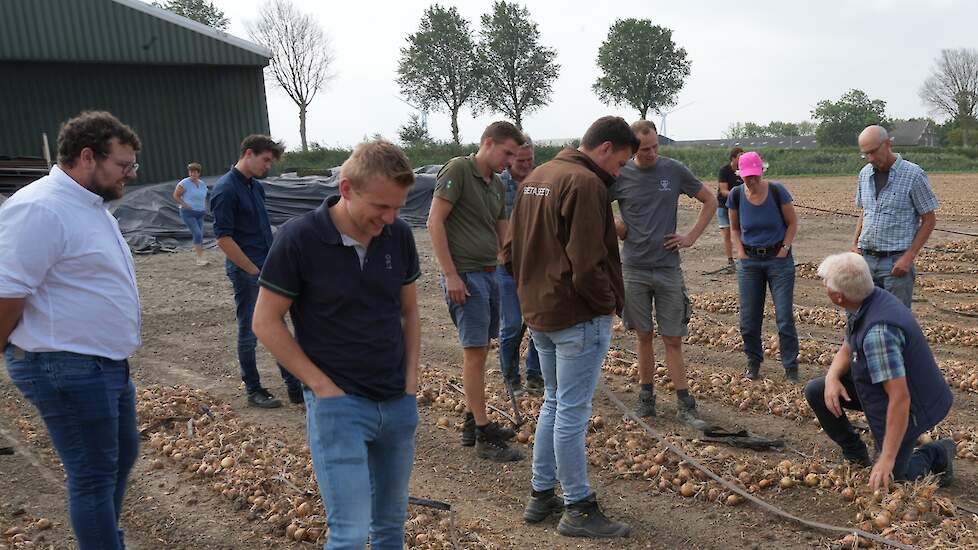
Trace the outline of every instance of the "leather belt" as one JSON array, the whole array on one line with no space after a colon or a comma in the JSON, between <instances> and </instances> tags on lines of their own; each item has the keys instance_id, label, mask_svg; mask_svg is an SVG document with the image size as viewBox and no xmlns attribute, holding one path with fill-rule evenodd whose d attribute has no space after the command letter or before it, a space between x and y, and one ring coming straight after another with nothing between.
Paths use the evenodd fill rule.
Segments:
<instances>
[{"instance_id":1,"label":"leather belt","mask_svg":"<svg viewBox=\"0 0 978 550\"><path fill-rule=\"evenodd\" d=\"M861 251L864 255L868 255L873 257L882 258L900 255L904 254L905 250L895 251L881 251L869 249L862 249Z\"/></svg>"},{"instance_id":2,"label":"leather belt","mask_svg":"<svg viewBox=\"0 0 978 550\"><path fill-rule=\"evenodd\" d=\"M744 245L744 249L748 256L755 257L767 257L776 256L782 248L783 243L777 243L775 244L759 247L753 247Z\"/></svg>"}]
</instances>

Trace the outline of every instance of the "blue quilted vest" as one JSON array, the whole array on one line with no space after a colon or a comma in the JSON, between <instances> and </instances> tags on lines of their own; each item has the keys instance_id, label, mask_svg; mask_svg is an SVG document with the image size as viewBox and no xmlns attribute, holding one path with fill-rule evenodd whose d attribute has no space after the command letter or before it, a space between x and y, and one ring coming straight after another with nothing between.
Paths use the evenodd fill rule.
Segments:
<instances>
[{"instance_id":1,"label":"blue quilted vest","mask_svg":"<svg viewBox=\"0 0 978 550\"><path fill-rule=\"evenodd\" d=\"M850 318L847 328L847 340L854 353L850 371L858 395L879 451L884 439L888 399L882 383L874 385L867 367L863 344L864 337L874 325L883 322L901 329L906 337L903 355L910 398L910 413L905 440L917 437L932 428L946 417L954 398L938 366L921 328L909 309L892 294L880 288L875 288L872 294L865 300L857 313Z\"/></svg>"}]
</instances>

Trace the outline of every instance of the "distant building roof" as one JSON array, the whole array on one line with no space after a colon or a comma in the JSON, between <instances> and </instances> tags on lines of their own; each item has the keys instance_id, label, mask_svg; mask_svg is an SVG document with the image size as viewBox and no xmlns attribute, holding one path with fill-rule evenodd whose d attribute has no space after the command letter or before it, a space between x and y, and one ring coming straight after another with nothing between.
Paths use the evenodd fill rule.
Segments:
<instances>
[{"instance_id":1,"label":"distant building roof","mask_svg":"<svg viewBox=\"0 0 978 550\"><path fill-rule=\"evenodd\" d=\"M896 124L889 132L893 145L900 146L936 146L936 133L930 120L922 119L915 120L903 121Z\"/></svg>"},{"instance_id":2,"label":"distant building roof","mask_svg":"<svg viewBox=\"0 0 978 550\"><path fill-rule=\"evenodd\" d=\"M3 15L0 19L0 60L5 61L158 65L228 65L265 67L272 53L264 47L138 0L3 0Z\"/></svg>"},{"instance_id":3,"label":"distant building roof","mask_svg":"<svg viewBox=\"0 0 978 550\"><path fill-rule=\"evenodd\" d=\"M816 136L786 136L784 137L773 137L730 139L684 140L673 141L669 146L676 147L703 147L732 148L737 146L747 149L770 148L801 149L816 148Z\"/></svg>"}]
</instances>

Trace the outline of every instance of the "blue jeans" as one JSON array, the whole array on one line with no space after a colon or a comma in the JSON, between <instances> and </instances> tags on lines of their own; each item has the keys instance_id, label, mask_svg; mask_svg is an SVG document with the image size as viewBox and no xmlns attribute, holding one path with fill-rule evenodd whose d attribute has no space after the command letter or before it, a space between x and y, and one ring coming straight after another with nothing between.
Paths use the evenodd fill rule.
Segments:
<instances>
[{"instance_id":1,"label":"blue jeans","mask_svg":"<svg viewBox=\"0 0 978 550\"><path fill-rule=\"evenodd\" d=\"M496 272L500 298L500 319L499 352L501 371L503 376L519 384L520 379L519 362L520 333L522 326L522 315L514 278L503 268L498 268ZM530 338L525 362L527 376L542 376L537 352L532 339Z\"/></svg>"},{"instance_id":2,"label":"blue jeans","mask_svg":"<svg viewBox=\"0 0 978 550\"><path fill-rule=\"evenodd\" d=\"M915 281L916 270L912 267L908 273L901 277L896 277L891 274L894 263L899 259L898 255L881 258L865 254L864 258L869 266L875 285L888 291L893 294L911 309L913 289Z\"/></svg>"},{"instance_id":3,"label":"blue jeans","mask_svg":"<svg viewBox=\"0 0 978 550\"><path fill-rule=\"evenodd\" d=\"M793 295L795 280L795 264L790 254L785 258L749 258L740 260L738 274L740 309L740 328L744 345L744 351L748 360L762 362L764 355L761 339L761 334L766 294L766 288L770 288L775 309L782 363L785 369L797 369L799 347L793 312Z\"/></svg>"},{"instance_id":4,"label":"blue jeans","mask_svg":"<svg viewBox=\"0 0 978 550\"><path fill-rule=\"evenodd\" d=\"M191 233L193 245L201 245L203 242L203 220L205 213L204 211L188 210L184 208L179 209L181 219L187 226Z\"/></svg>"},{"instance_id":5,"label":"blue jeans","mask_svg":"<svg viewBox=\"0 0 978 550\"><path fill-rule=\"evenodd\" d=\"M448 296L444 275L440 276L440 282L450 315L458 331L460 343L463 348L474 348L487 347L490 340L498 337L500 316L499 289L494 272L474 271L458 273L469 293L464 304L456 304Z\"/></svg>"},{"instance_id":6,"label":"blue jeans","mask_svg":"<svg viewBox=\"0 0 978 550\"><path fill-rule=\"evenodd\" d=\"M247 392L251 393L262 388L256 360L256 349L257 339L252 329L252 321L259 290L258 276L249 274L229 261L226 264L226 273L232 283L236 308L236 315L238 328L237 349L241 377L245 384ZM280 373L288 388L294 390L301 388L299 380L286 370L279 364Z\"/></svg>"},{"instance_id":7,"label":"blue jeans","mask_svg":"<svg viewBox=\"0 0 978 550\"><path fill-rule=\"evenodd\" d=\"M538 351L545 386L544 399L538 420L533 451L532 486L535 491L544 491L554 488L559 479L565 503L570 504L587 498L591 493L587 475L587 460L585 446L585 435L592 408L592 399L600 376L601 368L610 344L612 328L612 315L597 317L562 330L550 332L531 331Z\"/></svg>"},{"instance_id":8,"label":"blue jeans","mask_svg":"<svg viewBox=\"0 0 978 550\"><path fill-rule=\"evenodd\" d=\"M851 459L863 456L867 453L865 445L850 423L846 415L835 417L824 404L825 377L820 377L807 383L804 390L805 397L827 435L842 448L844 456ZM928 474L943 472L947 464L943 449L935 441L917 448L916 443L917 437L908 437L903 441L895 459L892 473L896 480L916 480ZM840 379L851 401L839 400L844 409L859 411L863 410L851 376L847 375Z\"/></svg>"},{"instance_id":9,"label":"blue jeans","mask_svg":"<svg viewBox=\"0 0 978 550\"><path fill-rule=\"evenodd\" d=\"M10 378L20 391L36 408L43 419L54 447L62 461L67 479L69 519L81 550L112 550L125 548L122 531L118 527L128 475L138 456L139 436L137 429L135 407L135 387L130 377L128 362L66 352L31 353L9 345L5 351L5 360Z\"/></svg>"},{"instance_id":10,"label":"blue jeans","mask_svg":"<svg viewBox=\"0 0 978 550\"><path fill-rule=\"evenodd\" d=\"M375 550L401 550L404 546L404 525L408 503L408 488L413 462L418 414L416 397L410 394L380 402L349 394L338 397L319 399L306 388L307 430L313 465L326 510L329 535L325 550L362 549L370 538L370 547Z\"/></svg>"}]
</instances>

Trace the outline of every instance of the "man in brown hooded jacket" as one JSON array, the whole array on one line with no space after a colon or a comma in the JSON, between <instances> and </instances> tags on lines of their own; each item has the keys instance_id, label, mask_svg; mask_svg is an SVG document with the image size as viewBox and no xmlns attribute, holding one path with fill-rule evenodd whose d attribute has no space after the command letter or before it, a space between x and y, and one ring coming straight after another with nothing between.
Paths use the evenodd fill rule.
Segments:
<instances>
[{"instance_id":1,"label":"man in brown hooded jacket","mask_svg":"<svg viewBox=\"0 0 978 550\"><path fill-rule=\"evenodd\" d=\"M621 168L638 148L639 141L623 118L606 116L594 122L585 134L578 150L567 149L536 169L521 183L511 216L511 239L503 252L509 259L523 313L538 352L545 385L545 396L537 426L533 458L532 494L523 519L534 524L562 511L558 531L561 535L600 538L628 536L630 526L607 519L602 513L588 484L585 437L593 396L610 343L613 315L622 313L624 290L620 257L608 190ZM556 497L554 490L559 480L564 499Z\"/></svg>"}]
</instances>

